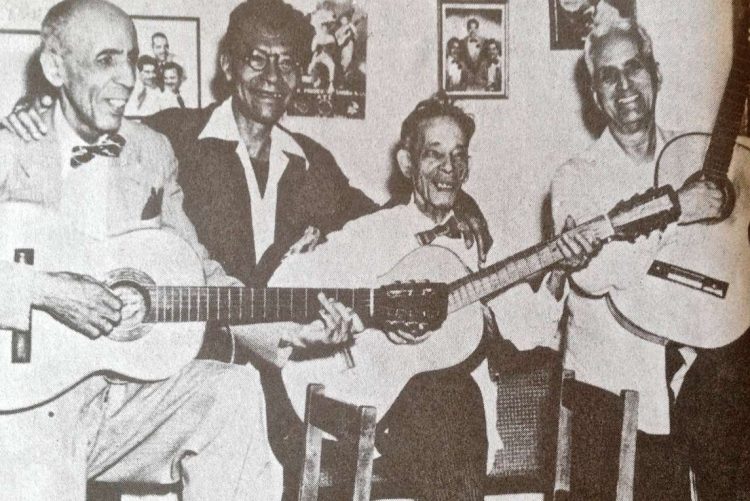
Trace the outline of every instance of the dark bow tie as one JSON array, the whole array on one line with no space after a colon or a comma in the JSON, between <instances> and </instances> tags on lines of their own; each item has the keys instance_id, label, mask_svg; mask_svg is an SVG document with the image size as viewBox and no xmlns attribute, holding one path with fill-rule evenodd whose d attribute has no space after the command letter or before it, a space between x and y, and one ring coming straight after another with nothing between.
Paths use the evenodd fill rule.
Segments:
<instances>
[{"instance_id":1,"label":"dark bow tie","mask_svg":"<svg viewBox=\"0 0 750 501\"><path fill-rule=\"evenodd\" d=\"M437 237L442 236L450 238L460 238L462 237L457 219L452 215L445 223L438 225L431 229L420 232L415 235L420 245L427 245L434 241Z\"/></svg>"},{"instance_id":2,"label":"dark bow tie","mask_svg":"<svg viewBox=\"0 0 750 501\"><path fill-rule=\"evenodd\" d=\"M126 142L124 138L118 134L113 134L108 136L99 143L93 145L75 146L72 150L72 154L70 162L71 167L75 168L90 161L97 155L107 157L119 157L122 149Z\"/></svg>"}]
</instances>

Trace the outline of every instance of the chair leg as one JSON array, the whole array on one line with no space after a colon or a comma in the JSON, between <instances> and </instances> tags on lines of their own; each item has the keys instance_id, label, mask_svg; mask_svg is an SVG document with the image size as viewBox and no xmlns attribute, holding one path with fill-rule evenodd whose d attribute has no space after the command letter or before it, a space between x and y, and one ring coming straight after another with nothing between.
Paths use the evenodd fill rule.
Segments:
<instances>
[{"instance_id":1,"label":"chair leg","mask_svg":"<svg viewBox=\"0 0 750 501\"><path fill-rule=\"evenodd\" d=\"M635 463L638 421L638 414L639 396L638 392L630 390L625 390L621 393L623 401L623 416L619 464L619 471L616 495L616 501L633 501Z\"/></svg>"}]
</instances>

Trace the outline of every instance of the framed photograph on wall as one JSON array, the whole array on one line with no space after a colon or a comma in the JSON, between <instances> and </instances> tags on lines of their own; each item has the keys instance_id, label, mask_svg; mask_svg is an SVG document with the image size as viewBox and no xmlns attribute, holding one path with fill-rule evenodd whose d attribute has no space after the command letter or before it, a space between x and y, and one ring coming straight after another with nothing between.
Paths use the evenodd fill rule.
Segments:
<instances>
[{"instance_id":1,"label":"framed photograph on wall","mask_svg":"<svg viewBox=\"0 0 750 501\"><path fill-rule=\"evenodd\" d=\"M134 91L126 107L126 116L135 118L150 115L163 109L175 107L201 108L200 20L196 17L177 17L132 15L132 19L137 30L140 56L136 74L136 82Z\"/></svg>"},{"instance_id":2,"label":"framed photograph on wall","mask_svg":"<svg viewBox=\"0 0 750 501\"><path fill-rule=\"evenodd\" d=\"M302 71L301 82L288 109L288 114L292 116L329 117L356 119L364 119L366 103L366 74L368 31L367 3L354 0L338 0L334 2L309 2L310 10L306 11L311 27L314 33L309 53L304 61L300 62Z\"/></svg>"},{"instance_id":3,"label":"framed photograph on wall","mask_svg":"<svg viewBox=\"0 0 750 501\"><path fill-rule=\"evenodd\" d=\"M439 87L454 98L508 98L508 0L453 1L441 1L437 2L439 10L438 17L438 71Z\"/></svg>"},{"instance_id":4,"label":"framed photograph on wall","mask_svg":"<svg viewBox=\"0 0 750 501\"><path fill-rule=\"evenodd\" d=\"M29 94L52 90L43 75L38 58L40 43L39 31L31 30L0 30L0 59L3 65L3 70L0 74L0 115L4 116L9 113L17 100L21 97Z\"/></svg>"},{"instance_id":5,"label":"framed photograph on wall","mask_svg":"<svg viewBox=\"0 0 750 501\"><path fill-rule=\"evenodd\" d=\"M556 50L578 50L583 49L585 40L592 28L595 22L602 22L616 18L635 18L636 12L636 0L549 0L551 49Z\"/></svg>"}]
</instances>

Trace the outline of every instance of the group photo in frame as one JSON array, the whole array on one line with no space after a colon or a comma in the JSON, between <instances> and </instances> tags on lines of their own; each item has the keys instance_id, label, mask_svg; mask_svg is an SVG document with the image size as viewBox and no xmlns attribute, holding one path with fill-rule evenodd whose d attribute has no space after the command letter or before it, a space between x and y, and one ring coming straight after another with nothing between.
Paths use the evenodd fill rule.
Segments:
<instances>
[{"instance_id":1,"label":"group photo in frame","mask_svg":"<svg viewBox=\"0 0 750 501\"><path fill-rule=\"evenodd\" d=\"M131 16L138 34L139 58L137 63L135 87L125 111L126 117L135 118L148 116L164 109L176 107L200 108L202 104L201 95L200 32L200 19L195 17L139 16Z\"/></svg>"},{"instance_id":2,"label":"group photo in frame","mask_svg":"<svg viewBox=\"0 0 750 501\"><path fill-rule=\"evenodd\" d=\"M440 1L438 3L438 71L439 87L450 96L456 98L508 98L508 0L452 1Z\"/></svg>"}]
</instances>

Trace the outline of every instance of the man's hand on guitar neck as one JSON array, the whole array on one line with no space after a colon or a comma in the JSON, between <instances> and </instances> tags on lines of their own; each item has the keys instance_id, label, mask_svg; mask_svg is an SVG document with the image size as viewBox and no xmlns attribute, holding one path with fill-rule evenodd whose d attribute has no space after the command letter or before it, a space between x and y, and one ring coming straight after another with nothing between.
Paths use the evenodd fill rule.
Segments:
<instances>
[{"instance_id":1,"label":"man's hand on guitar neck","mask_svg":"<svg viewBox=\"0 0 750 501\"><path fill-rule=\"evenodd\" d=\"M90 277L66 272L50 273L39 272L36 276L32 303L34 307L47 313L65 325L91 338L109 334L120 321L122 304L119 298L105 287Z\"/></svg>"},{"instance_id":2,"label":"man's hand on guitar neck","mask_svg":"<svg viewBox=\"0 0 750 501\"><path fill-rule=\"evenodd\" d=\"M687 183L678 190L678 196L681 209L681 214L678 224L684 225L706 220L713 220L721 217L725 201L723 191L714 183L707 180L700 180Z\"/></svg>"}]
</instances>

